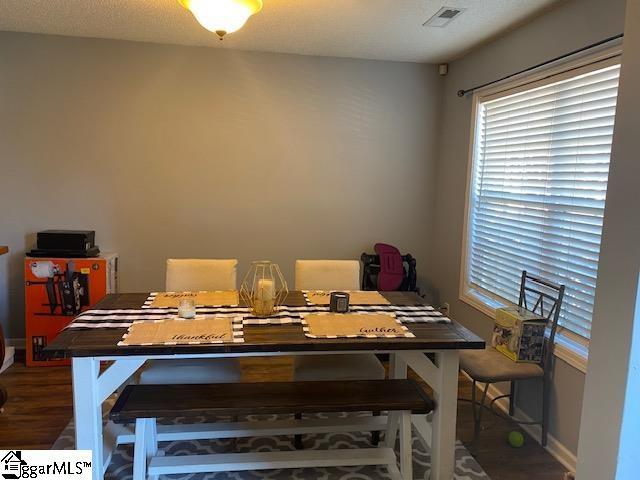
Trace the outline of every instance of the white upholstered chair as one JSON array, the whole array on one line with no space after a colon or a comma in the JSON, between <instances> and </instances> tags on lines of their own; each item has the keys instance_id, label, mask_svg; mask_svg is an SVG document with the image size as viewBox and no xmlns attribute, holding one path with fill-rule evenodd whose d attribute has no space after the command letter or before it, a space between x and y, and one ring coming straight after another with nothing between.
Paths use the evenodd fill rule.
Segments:
<instances>
[{"instance_id":1,"label":"white upholstered chair","mask_svg":"<svg viewBox=\"0 0 640 480\"><path fill-rule=\"evenodd\" d=\"M295 266L295 286L296 290L360 290L360 263L356 260L297 260Z\"/></svg>"},{"instance_id":2,"label":"white upholstered chair","mask_svg":"<svg viewBox=\"0 0 640 480\"><path fill-rule=\"evenodd\" d=\"M293 377L295 381L365 380L385 379L385 369L374 354L335 354L333 355L304 355L294 357ZM295 290L360 290L360 262L353 260L297 260L295 267ZM294 438L295 449L303 449L302 435L296 434ZM379 432L372 432L372 443L377 446L379 439ZM296 418L302 418L301 414L295 414Z\"/></svg>"},{"instance_id":3,"label":"white upholstered chair","mask_svg":"<svg viewBox=\"0 0 640 480\"><path fill-rule=\"evenodd\" d=\"M166 265L166 290L174 292L187 291L200 291L233 290L237 289L237 260L233 259L168 259Z\"/></svg>"},{"instance_id":4,"label":"white upholstered chair","mask_svg":"<svg viewBox=\"0 0 640 480\"><path fill-rule=\"evenodd\" d=\"M239 361L233 358L206 359L154 360L140 374L139 382L145 384L186 384L209 383L228 383L240 381L241 373ZM196 291L233 290L237 289L236 283L237 271L237 259L168 259L166 270L166 291Z\"/></svg>"},{"instance_id":5,"label":"white upholstered chair","mask_svg":"<svg viewBox=\"0 0 640 480\"><path fill-rule=\"evenodd\" d=\"M296 356L294 363L294 380L301 381L385 379L385 369L374 354L340 354L338 355L312 355ZM295 290L360 290L360 262L353 260L297 260L295 267Z\"/></svg>"}]
</instances>

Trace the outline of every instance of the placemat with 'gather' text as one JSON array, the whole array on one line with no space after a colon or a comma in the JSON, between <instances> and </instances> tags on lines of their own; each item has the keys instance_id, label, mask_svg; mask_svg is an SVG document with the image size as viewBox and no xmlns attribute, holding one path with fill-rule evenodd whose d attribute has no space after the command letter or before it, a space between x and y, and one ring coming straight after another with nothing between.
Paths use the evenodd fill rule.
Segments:
<instances>
[{"instance_id":1,"label":"placemat with 'gather' text","mask_svg":"<svg viewBox=\"0 0 640 480\"><path fill-rule=\"evenodd\" d=\"M372 313L356 313L344 314L323 313L303 315L302 319L303 331L308 338L324 338L328 339L339 338L381 338L415 337L415 336L392 315Z\"/></svg>"}]
</instances>

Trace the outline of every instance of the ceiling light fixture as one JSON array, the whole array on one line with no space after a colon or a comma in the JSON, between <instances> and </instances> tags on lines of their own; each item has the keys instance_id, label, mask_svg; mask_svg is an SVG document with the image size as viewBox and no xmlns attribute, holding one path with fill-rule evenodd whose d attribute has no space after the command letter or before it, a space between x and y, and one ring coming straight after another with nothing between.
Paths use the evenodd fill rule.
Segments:
<instances>
[{"instance_id":1,"label":"ceiling light fixture","mask_svg":"<svg viewBox=\"0 0 640 480\"><path fill-rule=\"evenodd\" d=\"M236 31L244 25L250 16L260 11L263 5L261 0L179 0L183 7L191 11L198 22L206 29L217 34L221 40L225 35Z\"/></svg>"}]
</instances>

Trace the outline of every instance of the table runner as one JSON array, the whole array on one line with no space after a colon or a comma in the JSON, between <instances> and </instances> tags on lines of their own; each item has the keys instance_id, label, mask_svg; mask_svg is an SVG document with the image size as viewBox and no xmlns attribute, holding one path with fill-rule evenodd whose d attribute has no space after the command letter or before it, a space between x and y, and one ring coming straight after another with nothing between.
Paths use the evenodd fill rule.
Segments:
<instances>
[{"instance_id":1,"label":"table runner","mask_svg":"<svg viewBox=\"0 0 640 480\"><path fill-rule=\"evenodd\" d=\"M83 312L70 324L66 328L70 329L93 328L128 328L134 321L143 320L159 320L168 318L178 318L177 309L167 308L137 308L135 309L93 309ZM222 317L233 317L240 316L244 325L273 325L302 324L302 314L329 312L329 308L325 306L308 305L304 306L283 306L277 307L277 313L273 316L265 318L252 316L248 307L196 307L197 315L208 315ZM450 319L429 305L414 304L416 305L350 305L350 313L381 313L394 314L401 323L450 323Z\"/></svg>"},{"instance_id":2,"label":"table runner","mask_svg":"<svg viewBox=\"0 0 640 480\"><path fill-rule=\"evenodd\" d=\"M94 309L83 312L70 324L65 328L127 328L134 322L140 320L150 321L171 318L178 318L178 309L148 309L114 309L102 310ZM300 323L300 312L293 310L297 307L279 307L276 315L266 318L252 316L248 307L203 307L196 307L197 315L209 315L219 317L241 317L244 325L280 325Z\"/></svg>"}]
</instances>

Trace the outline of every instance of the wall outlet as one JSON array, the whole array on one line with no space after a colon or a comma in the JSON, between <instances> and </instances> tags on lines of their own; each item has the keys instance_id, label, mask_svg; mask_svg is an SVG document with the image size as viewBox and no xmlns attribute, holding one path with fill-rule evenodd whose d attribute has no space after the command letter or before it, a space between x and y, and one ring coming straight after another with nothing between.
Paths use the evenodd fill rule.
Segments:
<instances>
[{"instance_id":1,"label":"wall outlet","mask_svg":"<svg viewBox=\"0 0 640 480\"><path fill-rule=\"evenodd\" d=\"M440 309L441 313L446 316L448 316L450 312L450 306L448 302L444 302L441 306Z\"/></svg>"}]
</instances>

